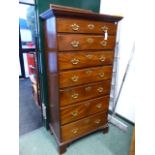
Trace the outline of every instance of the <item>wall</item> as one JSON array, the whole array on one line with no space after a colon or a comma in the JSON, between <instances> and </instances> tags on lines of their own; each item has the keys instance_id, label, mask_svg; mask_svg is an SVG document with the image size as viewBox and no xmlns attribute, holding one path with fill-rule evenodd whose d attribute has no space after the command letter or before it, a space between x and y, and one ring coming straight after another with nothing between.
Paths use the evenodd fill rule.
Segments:
<instances>
[{"instance_id":1,"label":"wall","mask_svg":"<svg viewBox=\"0 0 155 155\"><path fill-rule=\"evenodd\" d=\"M127 64L130 57L133 46L135 39L135 28L134 26L135 14L134 10L132 6L134 5L133 0L125 0L127 1L121 0L101 0L100 11L100 13L116 15L120 15L124 17L124 18L119 24L118 29L117 40L119 43L119 57L118 62L119 60L118 67L118 71L117 78L118 76L117 83L117 92L119 88L127 65ZM125 81L118 103L116 110L116 112L120 115L133 122L135 122L134 113L135 95L136 93L134 88L135 84L135 61L133 56L133 59L129 68Z\"/></svg>"},{"instance_id":2,"label":"wall","mask_svg":"<svg viewBox=\"0 0 155 155\"><path fill-rule=\"evenodd\" d=\"M49 4L56 4L65 6L76 7L78 8L91 10L97 12L99 12L100 2L100 0L94 0L96 1L92 0L36 0L37 6L38 4L38 9L39 13L41 13L46 10L49 9Z\"/></svg>"}]
</instances>

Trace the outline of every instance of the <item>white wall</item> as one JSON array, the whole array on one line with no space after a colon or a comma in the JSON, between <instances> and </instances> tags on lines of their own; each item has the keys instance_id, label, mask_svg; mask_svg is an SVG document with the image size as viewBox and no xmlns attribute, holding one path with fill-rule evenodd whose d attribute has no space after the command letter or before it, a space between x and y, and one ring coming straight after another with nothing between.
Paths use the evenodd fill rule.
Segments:
<instances>
[{"instance_id":1,"label":"white wall","mask_svg":"<svg viewBox=\"0 0 155 155\"><path fill-rule=\"evenodd\" d=\"M101 0L100 11L100 13L107 14L116 15L120 15L124 17L123 20L119 22L118 28L117 41L119 41L119 54L118 79L117 84L118 82L117 88L119 89L128 61L131 54L132 49L135 38L135 28L133 22L134 24L135 13L132 6L133 6L134 2L133 0L125 0L127 1L121 0ZM134 56L133 59L129 68L126 78L118 103L116 110L117 113L124 117L133 122L135 122L134 113L135 95L134 90L135 82L135 73L134 75L135 69L135 65Z\"/></svg>"}]
</instances>

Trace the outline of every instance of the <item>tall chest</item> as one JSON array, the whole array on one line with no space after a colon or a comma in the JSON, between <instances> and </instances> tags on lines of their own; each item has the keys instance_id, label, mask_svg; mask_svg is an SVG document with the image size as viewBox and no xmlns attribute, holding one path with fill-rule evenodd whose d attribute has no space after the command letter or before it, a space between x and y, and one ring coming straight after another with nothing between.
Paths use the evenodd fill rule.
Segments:
<instances>
[{"instance_id":1,"label":"tall chest","mask_svg":"<svg viewBox=\"0 0 155 155\"><path fill-rule=\"evenodd\" d=\"M49 104L48 108L50 120L50 129L54 135L58 144L60 152L61 153L65 152L67 145L73 141L98 130L108 131L108 109L110 96L112 73L113 67L115 43L116 39L117 25L118 21L123 18L118 16L103 15L84 10L67 8L51 5L51 9L43 13L41 17L43 21L44 30L44 51L45 55L48 90L48 100Z\"/></svg>"}]
</instances>

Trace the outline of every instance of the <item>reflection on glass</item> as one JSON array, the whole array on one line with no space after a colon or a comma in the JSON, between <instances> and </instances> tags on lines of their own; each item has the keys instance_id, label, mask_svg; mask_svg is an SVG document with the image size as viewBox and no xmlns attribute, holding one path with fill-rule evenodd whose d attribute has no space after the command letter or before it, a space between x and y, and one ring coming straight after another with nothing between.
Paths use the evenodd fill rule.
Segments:
<instances>
[{"instance_id":1,"label":"reflection on glass","mask_svg":"<svg viewBox=\"0 0 155 155\"><path fill-rule=\"evenodd\" d=\"M32 77L33 75L33 78L36 77L37 72L36 67L36 58L35 53L31 52L33 53L24 53L23 56L24 63L25 77Z\"/></svg>"},{"instance_id":2,"label":"reflection on glass","mask_svg":"<svg viewBox=\"0 0 155 155\"><path fill-rule=\"evenodd\" d=\"M23 4L20 4L19 7L20 11L19 9L20 16L19 16L20 32L21 36L22 46L23 49L30 48L35 48L35 41L36 29L36 25L35 10L34 6L27 5Z\"/></svg>"}]
</instances>

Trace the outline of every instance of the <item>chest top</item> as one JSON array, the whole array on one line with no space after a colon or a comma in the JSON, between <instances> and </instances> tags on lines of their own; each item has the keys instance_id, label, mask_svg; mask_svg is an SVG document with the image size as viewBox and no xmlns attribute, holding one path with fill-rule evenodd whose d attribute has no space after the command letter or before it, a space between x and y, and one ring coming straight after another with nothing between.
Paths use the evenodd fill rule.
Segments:
<instances>
[{"instance_id":1,"label":"chest top","mask_svg":"<svg viewBox=\"0 0 155 155\"><path fill-rule=\"evenodd\" d=\"M120 21L123 17L119 16L108 15L104 14L100 14L93 12L89 10L77 9L69 7L64 7L56 5L51 4L50 7L50 9L41 14L40 17L43 19L47 19L51 17L65 17L77 19L79 19L77 18L91 20L95 21L110 22L112 23ZM89 25L90 30L92 28L94 27L91 25ZM79 29L75 26L72 27L76 27L75 30L77 29Z\"/></svg>"}]
</instances>

